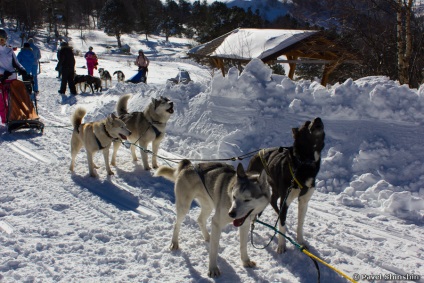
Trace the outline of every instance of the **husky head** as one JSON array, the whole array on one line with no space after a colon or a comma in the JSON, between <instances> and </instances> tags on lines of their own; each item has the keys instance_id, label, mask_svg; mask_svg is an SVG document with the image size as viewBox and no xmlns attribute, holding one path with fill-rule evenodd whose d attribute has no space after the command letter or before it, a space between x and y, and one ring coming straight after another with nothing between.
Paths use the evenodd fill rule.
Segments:
<instances>
[{"instance_id":1,"label":"husky head","mask_svg":"<svg viewBox=\"0 0 424 283\"><path fill-rule=\"evenodd\" d=\"M292 130L294 141L293 147L294 151L294 155L302 161L311 161L318 162L321 156L321 152L325 145L324 140L325 138L324 125L321 119L318 117L311 121L307 121L299 128L293 128Z\"/></svg>"},{"instance_id":2,"label":"husky head","mask_svg":"<svg viewBox=\"0 0 424 283\"><path fill-rule=\"evenodd\" d=\"M98 71L101 76L104 72L104 68L99 68Z\"/></svg>"},{"instance_id":3,"label":"husky head","mask_svg":"<svg viewBox=\"0 0 424 283\"><path fill-rule=\"evenodd\" d=\"M232 224L237 227L241 226L249 216L251 220L258 214L262 212L268 204L270 200L270 194L265 171L263 171L260 175L256 173L245 172L242 165L240 163L237 168L237 178L234 185L230 188L228 193L232 200L232 204L229 212L229 216L234 219Z\"/></svg>"},{"instance_id":4,"label":"husky head","mask_svg":"<svg viewBox=\"0 0 424 283\"><path fill-rule=\"evenodd\" d=\"M121 120L114 114L113 113L106 118L105 126L106 130L108 133L112 138L126 140L127 136L131 135L131 131L127 129L126 124Z\"/></svg>"},{"instance_id":5,"label":"husky head","mask_svg":"<svg viewBox=\"0 0 424 283\"><path fill-rule=\"evenodd\" d=\"M172 114L174 113L174 105L172 101L166 97L160 96L159 99L152 98L152 105L153 103L155 113L161 116L164 114L168 117Z\"/></svg>"}]
</instances>

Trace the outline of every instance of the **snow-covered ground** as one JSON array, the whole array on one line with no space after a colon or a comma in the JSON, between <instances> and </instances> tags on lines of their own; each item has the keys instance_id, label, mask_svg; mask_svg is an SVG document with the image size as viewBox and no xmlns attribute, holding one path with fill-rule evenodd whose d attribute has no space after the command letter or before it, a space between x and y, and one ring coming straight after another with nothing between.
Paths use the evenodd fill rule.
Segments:
<instances>
[{"instance_id":1,"label":"snow-covered ground","mask_svg":"<svg viewBox=\"0 0 424 283\"><path fill-rule=\"evenodd\" d=\"M424 88L412 89L383 77L368 77L327 87L308 81L294 82L283 76L272 75L271 70L259 60L252 61L240 76L233 68L224 79L220 74L181 57L188 46L186 40L173 38L169 43L152 36L147 43L143 37L123 36L123 43L131 46L133 54L141 47L151 60L147 85L118 83L114 76L113 85L101 93L83 93L63 100L58 94L59 82L56 78L56 53L40 42L43 57L38 104L39 115L46 126L43 135L33 131L19 131L9 135L5 126L0 126L0 282L316 282L317 272L311 260L289 243L286 254L276 254L276 239L266 246L273 234L269 228L256 224L252 243L248 245L249 253L258 266L251 270L240 265L237 230L229 224L222 233L218 263L223 276L214 280L208 279L208 244L204 242L196 222L200 207L195 205L182 225L180 251L171 252L169 248L175 216L173 184L161 178L152 177L154 170L144 171L140 161L132 162L129 150L124 147L120 148L114 176L107 176L102 155L97 153L95 160L100 167L98 179L89 177L85 151L78 154L75 174L69 173L71 128L70 116L78 106L84 106L88 111L85 121L99 120L115 110L116 101L122 94L131 93L130 110L143 110L152 97L167 96L175 102L175 112L171 118L159 155L168 158L214 159L235 157L266 147L292 145L291 128L300 126L304 121L320 116L325 124L326 140L316 191L310 202L304 229L311 252L349 276L361 275L360 281L367 281L364 276L424 276L424 132ZM99 66L111 71L122 70L128 78L137 72L133 62L136 55L118 55L104 47L115 44L114 39L93 31L85 31L85 41L78 40L79 31L71 33L73 46L83 54L91 44L100 57ZM166 85L166 80L176 75L179 67L188 70L193 80L191 84L178 86ZM321 282L344 282L348 281L320 263ZM290 207L288 222L288 235L295 239L297 202ZM264 222L274 224L277 217L269 206L261 217ZM84 57L77 56L77 74L86 74ZM249 159L243 159L242 164L247 166Z\"/></svg>"}]
</instances>

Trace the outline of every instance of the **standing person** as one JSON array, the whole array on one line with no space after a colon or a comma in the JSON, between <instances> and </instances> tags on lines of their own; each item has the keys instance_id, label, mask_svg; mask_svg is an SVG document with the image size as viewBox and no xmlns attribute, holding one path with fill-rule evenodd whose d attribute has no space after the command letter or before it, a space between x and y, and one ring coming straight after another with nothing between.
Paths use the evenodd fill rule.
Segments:
<instances>
[{"instance_id":1,"label":"standing person","mask_svg":"<svg viewBox=\"0 0 424 283\"><path fill-rule=\"evenodd\" d=\"M38 77L37 79L39 68L39 61L41 58L41 54L40 50L34 43L33 37L32 39L31 37L28 41L34 55L34 60L31 68L29 72L27 69L27 72L31 74L33 78L34 84L34 91L37 95L39 93L38 84Z\"/></svg>"},{"instance_id":2,"label":"standing person","mask_svg":"<svg viewBox=\"0 0 424 283\"><path fill-rule=\"evenodd\" d=\"M89 51L85 54L84 58L85 57L87 65L88 73L91 76L93 76L93 72L95 67L97 70L98 60L98 59L96 55L93 51L93 47L89 46Z\"/></svg>"},{"instance_id":3,"label":"standing person","mask_svg":"<svg viewBox=\"0 0 424 283\"><path fill-rule=\"evenodd\" d=\"M33 66L34 59L34 55L33 51L28 42L25 42L23 46L17 56L17 58L20 64L24 67L28 74L29 73L30 73ZM35 92L35 88L34 86L34 90Z\"/></svg>"},{"instance_id":4,"label":"standing person","mask_svg":"<svg viewBox=\"0 0 424 283\"><path fill-rule=\"evenodd\" d=\"M67 84L69 87L70 91L72 95L76 95L77 93L74 81L75 67L75 58L73 52L73 48L65 41L61 43L61 48L59 52L59 60L58 64L60 67L62 76L60 88L58 92L62 95L65 95Z\"/></svg>"},{"instance_id":5,"label":"standing person","mask_svg":"<svg viewBox=\"0 0 424 283\"><path fill-rule=\"evenodd\" d=\"M8 83L10 84L10 94L21 101L23 107L16 112L12 111L9 118L13 119L17 118L24 119L31 119L35 117L36 113L25 86L23 82L17 79L16 70L23 76L27 76L27 73L25 69L19 62L12 48L8 47L6 44L8 35L4 29L0 29L0 80L1 84ZM3 96L0 100L0 116L3 124L6 122L6 108L7 98L3 92Z\"/></svg>"},{"instance_id":6,"label":"standing person","mask_svg":"<svg viewBox=\"0 0 424 283\"><path fill-rule=\"evenodd\" d=\"M135 62L135 65L139 66L138 67L139 74L141 75L141 81L145 83L147 83L147 77L148 67L150 62L149 60L144 54L143 50L139 49L139 54Z\"/></svg>"}]
</instances>

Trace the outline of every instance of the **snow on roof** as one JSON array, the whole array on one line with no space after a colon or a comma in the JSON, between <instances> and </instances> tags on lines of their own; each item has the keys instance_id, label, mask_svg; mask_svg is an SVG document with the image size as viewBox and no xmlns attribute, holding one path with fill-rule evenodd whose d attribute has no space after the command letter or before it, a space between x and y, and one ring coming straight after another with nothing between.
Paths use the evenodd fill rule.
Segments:
<instances>
[{"instance_id":1,"label":"snow on roof","mask_svg":"<svg viewBox=\"0 0 424 283\"><path fill-rule=\"evenodd\" d=\"M210 55L211 56L239 59L248 59L257 58L261 59L298 42L318 32L319 31L303 30L268 29L236 29L229 34L224 40Z\"/></svg>"}]
</instances>

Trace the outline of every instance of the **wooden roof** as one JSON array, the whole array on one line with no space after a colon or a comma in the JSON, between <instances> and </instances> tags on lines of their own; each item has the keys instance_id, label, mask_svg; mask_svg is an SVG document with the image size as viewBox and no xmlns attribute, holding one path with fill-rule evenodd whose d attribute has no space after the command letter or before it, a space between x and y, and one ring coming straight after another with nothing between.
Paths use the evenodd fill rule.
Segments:
<instances>
[{"instance_id":1,"label":"wooden roof","mask_svg":"<svg viewBox=\"0 0 424 283\"><path fill-rule=\"evenodd\" d=\"M296 64L320 63L325 64L321 84L326 85L328 81L329 75L337 66L344 62L353 61L357 61L353 54L342 48L329 39L321 32L317 30L297 30L275 29L236 29L211 41L193 48L187 52L188 56L202 60L207 59L214 66L220 69L225 77L226 62L236 63L239 67L249 62L254 58L258 58L267 63L288 63L290 67L288 76L293 80ZM281 58L284 55L286 59Z\"/></svg>"},{"instance_id":2,"label":"wooden roof","mask_svg":"<svg viewBox=\"0 0 424 283\"><path fill-rule=\"evenodd\" d=\"M353 60L354 56L331 41L324 36L318 30L295 30L273 29L236 29L232 31L206 43L189 50L188 55L192 57L196 57L200 58L205 57L227 59L243 61L249 61L254 58L259 58L266 62L274 60L284 55L288 57L327 60Z\"/></svg>"}]
</instances>

